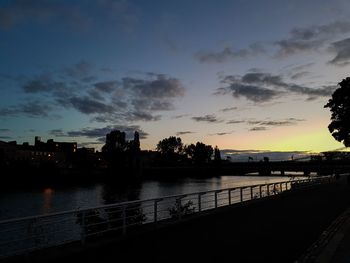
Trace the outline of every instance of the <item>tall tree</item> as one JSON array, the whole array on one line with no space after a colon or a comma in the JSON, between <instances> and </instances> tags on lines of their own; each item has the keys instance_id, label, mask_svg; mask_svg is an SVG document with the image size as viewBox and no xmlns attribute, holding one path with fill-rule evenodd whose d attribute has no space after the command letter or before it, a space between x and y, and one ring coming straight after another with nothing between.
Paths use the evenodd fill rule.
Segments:
<instances>
[{"instance_id":1,"label":"tall tree","mask_svg":"<svg viewBox=\"0 0 350 263\"><path fill-rule=\"evenodd\" d=\"M183 150L183 145L182 141L180 137L171 136L169 137L164 139L158 142L156 149L163 155L168 157L172 156L176 154L181 154Z\"/></svg>"},{"instance_id":2,"label":"tall tree","mask_svg":"<svg viewBox=\"0 0 350 263\"><path fill-rule=\"evenodd\" d=\"M188 156L196 163L199 164L206 163L210 162L212 154L213 154L213 150L212 146L208 145L203 144L205 143L197 142L196 145L192 144L186 146L185 151Z\"/></svg>"},{"instance_id":3,"label":"tall tree","mask_svg":"<svg viewBox=\"0 0 350 263\"><path fill-rule=\"evenodd\" d=\"M221 161L221 154L219 149L218 146L215 146L214 151L214 160L216 163L220 163Z\"/></svg>"},{"instance_id":4,"label":"tall tree","mask_svg":"<svg viewBox=\"0 0 350 263\"><path fill-rule=\"evenodd\" d=\"M326 108L330 108L331 114L331 122L328 126L329 131L336 140L343 143L346 147L350 147L350 77L346 77L348 78L344 79L337 85L341 86L333 92L332 97L324 107Z\"/></svg>"}]
</instances>

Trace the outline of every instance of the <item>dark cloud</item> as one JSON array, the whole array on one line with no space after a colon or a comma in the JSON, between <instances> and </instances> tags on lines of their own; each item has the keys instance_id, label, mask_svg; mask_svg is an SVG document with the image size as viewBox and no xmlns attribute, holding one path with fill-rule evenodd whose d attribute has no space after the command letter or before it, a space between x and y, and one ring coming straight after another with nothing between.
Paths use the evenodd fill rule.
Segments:
<instances>
[{"instance_id":1,"label":"dark cloud","mask_svg":"<svg viewBox=\"0 0 350 263\"><path fill-rule=\"evenodd\" d=\"M117 81L105 81L103 82L99 82L94 84L95 88L101 92L110 93L118 88L119 85Z\"/></svg>"},{"instance_id":2,"label":"dark cloud","mask_svg":"<svg viewBox=\"0 0 350 263\"><path fill-rule=\"evenodd\" d=\"M0 129L0 133L7 133L11 131L10 129L2 128Z\"/></svg>"},{"instance_id":3,"label":"dark cloud","mask_svg":"<svg viewBox=\"0 0 350 263\"><path fill-rule=\"evenodd\" d=\"M222 122L214 115L204 115L206 116L202 116L192 117L192 119L198 122L202 122L215 123Z\"/></svg>"},{"instance_id":4,"label":"dark cloud","mask_svg":"<svg viewBox=\"0 0 350 263\"><path fill-rule=\"evenodd\" d=\"M344 66L349 64L350 62L350 38L348 38L335 42L332 43L330 49L332 52L336 53L335 57L328 63L333 64L339 66Z\"/></svg>"},{"instance_id":5,"label":"dark cloud","mask_svg":"<svg viewBox=\"0 0 350 263\"><path fill-rule=\"evenodd\" d=\"M278 91L277 91L257 86L241 84L239 83L233 83L228 86L224 88L220 88L216 93L217 94L225 94L229 93L234 97L238 98L243 97L256 103L266 102L271 100L276 97L277 97L283 93Z\"/></svg>"},{"instance_id":6,"label":"dark cloud","mask_svg":"<svg viewBox=\"0 0 350 263\"><path fill-rule=\"evenodd\" d=\"M268 129L265 127L254 127L248 130L251 131L264 131Z\"/></svg>"},{"instance_id":7,"label":"dark cloud","mask_svg":"<svg viewBox=\"0 0 350 263\"><path fill-rule=\"evenodd\" d=\"M221 112L226 112L233 111L239 109L236 107L228 107L226 108L220 109Z\"/></svg>"},{"instance_id":8,"label":"dark cloud","mask_svg":"<svg viewBox=\"0 0 350 263\"><path fill-rule=\"evenodd\" d=\"M0 5L0 28L8 30L18 25L32 23L39 25L58 25L66 30L86 30L96 28L96 25L119 29L125 32L132 32L138 23L140 14L130 1L120 0L105 0L93 1L87 5L82 5L74 1L35 0L14 0L10 1L4 1ZM104 16L97 16L100 12Z\"/></svg>"},{"instance_id":9,"label":"dark cloud","mask_svg":"<svg viewBox=\"0 0 350 263\"><path fill-rule=\"evenodd\" d=\"M234 124L245 123L245 121L243 120L230 120L225 123L227 124Z\"/></svg>"},{"instance_id":10,"label":"dark cloud","mask_svg":"<svg viewBox=\"0 0 350 263\"><path fill-rule=\"evenodd\" d=\"M301 71L303 72L299 72L292 75L291 76L290 78L294 80L296 80L304 77L309 75L311 73L307 71Z\"/></svg>"},{"instance_id":11,"label":"dark cloud","mask_svg":"<svg viewBox=\"0 0 350 263\"><path fill-rule=\"evenodd\" d=\"M108 105L93 99L89 97L81 97L83 98L77 97L73 97L69 99L69 101L73 107L74 108L80 112L86 114L99 114L112 113L114 109L112 105Z\"/></svg>"},{"instance_id":12,"label":"dark cloud","mask_svg":"<svg viewBox=\"0 0 350 263\"><path fill-rule=\"evenodd\" d=\"M295 28L291 30L289 34L289 38L280 40L275 43L279 48L277 56L283 57L306 51L312 51L317 50L321 47L328 41L337 35L346 33L350 32L350 23L346 21L337 21L325 25L304 27L305 28Z\"/></svg>"},{"instance_id":13,"label":"dark cloud","mask_svg":"<svg viewBox=\"0 0 350 263\"><path fill-rule=\"evenodd\" d=\"M131 121L158 121L161 117L157 112L175 110L174 99L184 96L185 90L180 80L161 74L151 73L143 74L143 77L135 78L128 77L118 80L99 81L91 83L85 81L86 76L90 76L92 66L88 63L83 61L59 71L46 73L29 78L27 77L19 82L24 92L32 97L43 102L39 104L44 110L40 113L38 105L35 109L35 105L26 103L22 105L16 105L11 107L0 109L4 116L16 115L22 112L31 117L48 117L53 111L61 109L74 109L81 113L90 116L92 121L105 122L119 122L121 123ZM33 114L28 114L29 110L29 105Z\"/></svg>"},{"instance_id":14,"label":"dark cloud","mask_svg":"<svg viewBox=\"0 0 350 263\"><path fill-rule=\"evenodd\" d=\"M67 135L71 137L82 137L98 139L103 142L105 142L105 136L113 130L119 130L125 132L128 139L132 139L135 131L139 131L140 139L145 139L147 138L149 134L145 132L137 125L111 125L100 128L86 128L76 131L69 131L68 130Z\"/></svg>"},{"instance_id":15,"label":"dark cloud","mask_svg":"<svg viewBox=\"0 0 350 263\"><path fill-rule=\"evenodd\" d=\"M238 98L243 97L256 103L263 103L279 97L288 93L296 94L306 96L310 99L315 99L321 97L327 97L331 95L336 87L332 86L327 86L312 88L292 83L288 83L283 80L282 76L278 75L272 75L268 73L248 73L242 76L234 76L232 75L224 76L220 82L226 86L217 89L216 94L230 94L234 97Z\"/></svg>"},{"instance_id":16,"label":"dark cloud","mask_svg":"<svg viewBox=\"0 0 350 263\"><path fill-rule=\"evenodd\" d=\"M2 108L0 108L0 116L3 117L17 117L23 115L28 117L37 118L48 118L46 117L56 118L56 116L52 115L50 115L52 108L48 105L42 103L38 101L28 101L30 102L23 103L15 106L11 106Z\"/></svg>"},{"instance_id":17,"label":"dark cloud","mask_svg":"<svg viewBox=\"0 0 350 263\"><path fill-rule=\"evenodd\" d=\"M78 5L68 2L45 0L15 0L11 1L8 1L0 5L0 28L9 29L19 24L26 24L30 21L40 24L56 23L63 23L66 28L80 28L87 24L90 19L87 15L82 13Z\"/></svg>"},{"instance_id":18,"label":"dark cloud","mask_svg":"<svg viewBox=\"0 0 350 263\"><path fill-rule=\"evenodd\" d=\"M191 115L189 114L183 114L181 115L177 115L172 117L172 119L178 119L183 118Z\"/></svg>"},{"instance_id":19,"label":"dark cloud","mask_svg":"<svg viewBox=\"0 0 350 263\"><path fill-rule=\"evenodd\" d=\"M179 136L188 134L192 134L196 132L188 131L179 131L181 132L176 132L176 135Z\"/></svg>"},{"instance_id":20,"label":"dark cloud","mask_svg":"<svg viewBox=\"0 0 350 263\"><path fill-rule=\"evenodd\" d=\"M49 133L51 135L58 137L64 137L68 135L61 129L52 129L54 130L50 130Z\"/></svg>"},{"instance_id":21,"label":"dark cloud","mask_svg":"<svg viewBox=\"0 0 350 263\"><path fill-rule=\"evenodd\" d=\"M204 63L221 63L236 59L237 58L244 58L252 56L255 56L266 52L262 44L260 43L255 43L246 48L237 50L233 50L231 47L227 47L222 50L217 52L213 51L200 51L195 54L195 57L199 62Z\"/></svg>"},{"instance_id":22,"label":"dark cloud","mask_svg":"<svg viewBox=\"0 0 350 263\"><path fill-rule=\"evenodd\" d=\"M234 132L230 131L232 132L220 132L212 134L208 134L212 136L218 135L216 136L222 136L231 134Z\"/></svg>"},{"instance_id":23,"label":"dark cloud","mask_svg":"<svg viewBox=\"0 0 350 263\"><path fill-rule=\"evenodd\" d=\"M258 121L260 120L255 121L249 120L251 121L247 121L247 124L252 125L271 126L288 126L297 124L299 122L305 121L304 119L288 118L287 119L281 120L268 120Z\"/></svg>"},{"instance_id":24,"label":"dark cloud","mask_svg":"<svg viewBox=\"0 0 350 263\"><path fill-rule=\"evenodd\" d=\"M9 136L0 136L0 139L3 140L10 140L13 138Z\"/></svg>"}]
</instances>

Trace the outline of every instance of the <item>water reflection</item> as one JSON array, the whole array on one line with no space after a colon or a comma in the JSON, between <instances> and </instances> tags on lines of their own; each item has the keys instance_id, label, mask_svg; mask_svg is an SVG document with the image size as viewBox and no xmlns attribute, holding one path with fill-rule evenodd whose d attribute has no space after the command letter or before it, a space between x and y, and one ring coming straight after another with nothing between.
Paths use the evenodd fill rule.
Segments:
<instances>
[{"instance_id":1,"label":"water reflection","mask_svg":"<svg viewBox=\"0 0 350 263\"><path fill-rule=\"evenodd\" d=\"M289 180L289 177L270 177L248 176L220 176L211 178L187 178L169 181L165 181L147 180L139 183L131 184L110 183L106 184L98 184L82 187L46 187L46 188L28 191L0 193L0 220L4 219L34 215L96 206L132 200L148 199L166 196L190 193L211 190L236 187L246 185L269 183Z\"/></svg>"}]
</instances>

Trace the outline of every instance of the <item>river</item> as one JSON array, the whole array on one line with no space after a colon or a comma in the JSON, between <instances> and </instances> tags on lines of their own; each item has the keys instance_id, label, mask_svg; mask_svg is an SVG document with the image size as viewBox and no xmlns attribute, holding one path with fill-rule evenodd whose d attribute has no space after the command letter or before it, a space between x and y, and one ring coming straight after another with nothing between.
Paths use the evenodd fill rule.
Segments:
<instances>
[{"instance_id":1,"label":"river","mask_svg":"<svg viewBox=\"0 0 350 263\"><path fill-rule=\"evenodd\" d=\"M290 180L290 177L279 177L275 176L271 177L251 176L218 176L209 178L184 178L170 181L148 180L135 184L98 184L79 186L49 186L27 190L22 188L3 191L0 194L0 220L36 215L95 206L133 200L139 200L181 194L210 190L257 184L270 183Z\"/></svg>"}]
</instances>

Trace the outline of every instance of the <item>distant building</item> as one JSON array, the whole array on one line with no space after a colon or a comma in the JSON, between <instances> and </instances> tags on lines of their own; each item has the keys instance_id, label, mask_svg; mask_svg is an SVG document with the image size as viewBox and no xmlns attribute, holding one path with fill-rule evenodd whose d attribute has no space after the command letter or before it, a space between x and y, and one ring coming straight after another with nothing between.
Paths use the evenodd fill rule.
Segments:
<instances>
[{"instance_id":1,"label":"distant building","mask_svg":"<svg viewBox=\"0 0 350 263\"><path fill-rule=\"evenodd\" d=\"M36 135L34 145L29 145L29 143L25 141L22 145L18 145L16 141L8 142L0 142L0 157L3 162L6 163L18 161L24 161L29 163L34 166L39 166L43 163L53 163L58 166L67 166L71 165L77 150L77 142L56 142L52 139L47 140L47 142L42 142L40 137Z\"/></svg>"}]
</instances>

